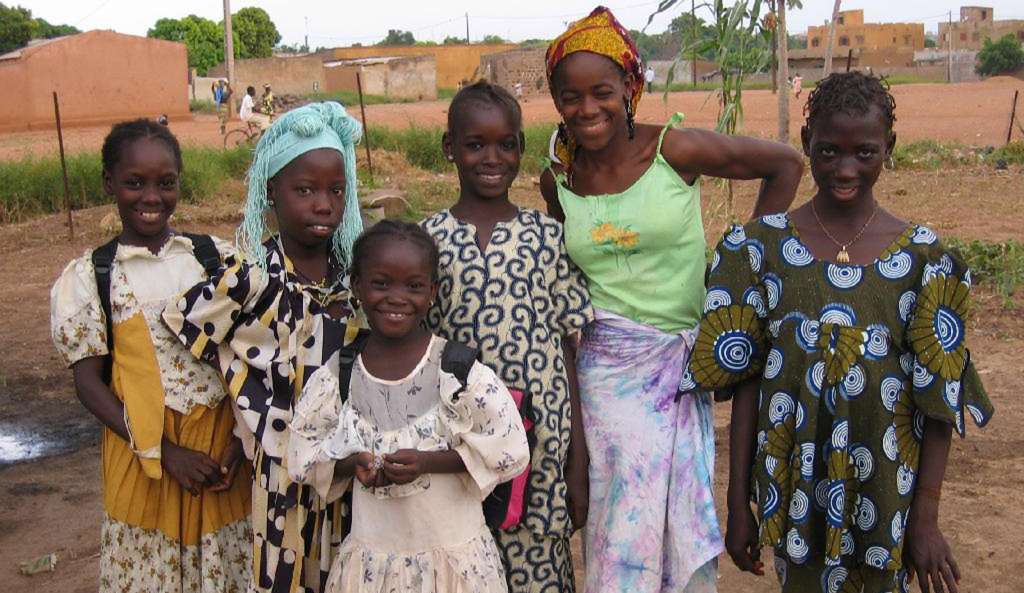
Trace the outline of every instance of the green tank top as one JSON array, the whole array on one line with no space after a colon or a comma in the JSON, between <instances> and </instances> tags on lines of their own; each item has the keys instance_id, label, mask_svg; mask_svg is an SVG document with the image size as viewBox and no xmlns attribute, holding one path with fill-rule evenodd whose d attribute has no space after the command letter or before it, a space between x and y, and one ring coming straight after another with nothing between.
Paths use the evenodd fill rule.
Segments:
<instances>
[{"instance_id":1,"label":"green tank top","mask_svg":"<svg viewBox=\"0 0 1024 593\"><path fill-rule=\"evenodd\" d=\"M564 236L568 253L587 278L593 304L597 307L670 333L675 333L696 327L703 308L705 293L704 281L706 244L701 215L699 180L689 186L662 156L662 145L666 131L682 121L682 114L676 113L661 132L655 158L646 172L630 187L622 193L580 196L567 189L564 175L556 175L558 199L565 215Z\"/></svg>"}]
</instances>

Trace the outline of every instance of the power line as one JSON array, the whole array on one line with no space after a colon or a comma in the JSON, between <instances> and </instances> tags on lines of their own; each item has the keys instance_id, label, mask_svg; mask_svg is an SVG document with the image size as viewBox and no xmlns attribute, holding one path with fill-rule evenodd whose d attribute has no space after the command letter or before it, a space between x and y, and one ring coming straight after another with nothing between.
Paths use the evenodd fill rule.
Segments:
<instances>
[{"instance_id":1,"label":"power line","mask_svg":"<svg viewBox=\"0 0 1024 593\"><path fill-rule=\"evenodd\" d=\"M111 0L104 0L95 8L83 17L78 20L75 24L76 26L81 24L89 18L98 12L103 8L110 3Z\"/></svg>"}]
</instances>

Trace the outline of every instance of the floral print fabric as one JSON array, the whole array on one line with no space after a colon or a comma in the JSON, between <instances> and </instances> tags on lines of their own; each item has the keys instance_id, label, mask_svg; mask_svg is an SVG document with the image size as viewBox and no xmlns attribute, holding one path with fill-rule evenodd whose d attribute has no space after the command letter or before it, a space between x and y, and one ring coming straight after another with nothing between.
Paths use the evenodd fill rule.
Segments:
<instances>
[{"instance_id":1,"label":"floral print fabric","mask_svg":"<svg viewBox=\"0 0 1024 593\"><path fill-rule=\"evenodd\" d=\"M993 411L964 343L971 277L963 262L942 247L932 230L912 224L873 264L862 266L817 261L805 247L787 215L777 214L731 229L717 246L712 263L703 321L685 386L724 390L749 377L761 376L754 488L761 520L760 544L774 547L776 555L799 567L815 561L822 565L821 588L829 593L839 590L855 565L903 573L901 553L926 416L948 422L963 436L966 415L983 427Z\"/></svg>"}]
</instances>

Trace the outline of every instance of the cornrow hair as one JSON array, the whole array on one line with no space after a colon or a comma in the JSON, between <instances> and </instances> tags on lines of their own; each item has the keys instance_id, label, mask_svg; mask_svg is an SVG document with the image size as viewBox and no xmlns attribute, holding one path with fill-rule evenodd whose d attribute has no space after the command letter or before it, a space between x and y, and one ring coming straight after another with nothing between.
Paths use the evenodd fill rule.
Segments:
<instances>
[{"instance_id":1,"label":"cornrow hair","mask_svg":"<svg viewBox=\"0 0 1024 593\"><path fill-rule=\"evenodd\" d=\"M358 237L353 245L351 266L349 271L351 276L356 277L361 275L363 265L374 247L386 241L408 241L421 248L427 257L431 270L431 281L438 281L439 251L433 238L417 224L391 219L384 219L365 231Z\"/></svg>"},{"instance_id":2,"label":"cornrow hair","mask_svg":"<svg viewBox=\"0 0 1024 593\"><path fill-rule=\"evenodd\" d=\"M522 112L519 103L505 88L484 80L480 80L472 84L465 86L456 93L451 102L448 109L447 128L450 135L457 131L460 118L470 107L474 103L481 103L494 105L504 112L517 132L522 132Z\"/></svg>"},{"instance_id":3,"label":"cornrow hair","mask_svg":"<svg viewBox=\"0 0 1024 593\"><path fill-rule=\"evenodd\" d=\"M121 159L124 148L128 145L142 138L151 138L164 142L173 155L177 167L180 173L183 164L180 145L177 139L168 127L150 119L141 119L121 122L113 125L104 141L101 152L103 169L108 172L112 172Z\"/></svg>"},{"instance_id":4,"label":"cornrow hair","mask_svg":"<svg viewBox=\"0 0 1024 593\"><path fill-rule=\"evenodd\" d=\"M894 96L889 92L889 85L885 79L855 71L849 72L833 73L818 83L817 87L810 92L804 110L806 117L806 125L810 130L816 122L821 121L836 113L865 115L873 105L878 108L886 124L887 131L891 132L896 121Z\"/></svg>"}]
</instances>

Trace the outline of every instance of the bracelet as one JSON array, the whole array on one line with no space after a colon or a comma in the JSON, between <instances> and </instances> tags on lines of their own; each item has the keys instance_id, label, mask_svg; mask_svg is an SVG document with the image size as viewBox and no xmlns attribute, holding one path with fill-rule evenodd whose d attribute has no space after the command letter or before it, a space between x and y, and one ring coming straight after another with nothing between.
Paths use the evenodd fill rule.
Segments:
<instances>
[{"instance_id":1,"label":"bracelet","mask_svg":"<svg viewBox=\"0 0 1024 593\"><path fill-rule=\"evenodd\" d=\"M925 496L931 498L936 501L939 501L941 497L941 490L938 488L934 488L918 485L915 489L916 495L921 496Z\"/></svg>"}]
</instances>

